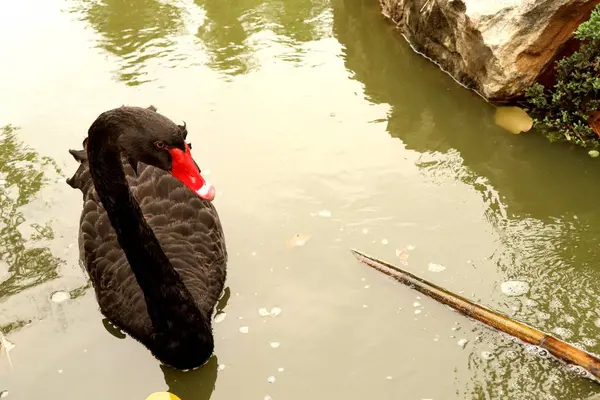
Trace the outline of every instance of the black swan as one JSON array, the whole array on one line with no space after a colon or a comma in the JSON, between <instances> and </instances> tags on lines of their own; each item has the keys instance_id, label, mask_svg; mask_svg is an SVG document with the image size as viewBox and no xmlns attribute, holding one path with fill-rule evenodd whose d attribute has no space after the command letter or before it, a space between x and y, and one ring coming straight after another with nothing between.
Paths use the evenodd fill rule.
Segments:
<instances>
[{"instance_id":1,"label":"black swan","mask_svg":"<svg viewBox=\"0 0 600 400\"><path fill-rule=\"evenodd\" d=\"M79 243L81 260L90 277L101 312L115 325L143 344L163 364L179 369L193 369L207 362L214 350L212 327L213 310L223 289L226 276L227 251L220 219L211 201L214 197L214 188L206 182L190 153L191 145L186 142L187 129L158 113L152 105L148 108L123 106L100 114L90 127L82 150L68 150L80 164L73 177L66 180L69 185L82 191L84 203L80 221Z\"/></svg>"}]
</instances>

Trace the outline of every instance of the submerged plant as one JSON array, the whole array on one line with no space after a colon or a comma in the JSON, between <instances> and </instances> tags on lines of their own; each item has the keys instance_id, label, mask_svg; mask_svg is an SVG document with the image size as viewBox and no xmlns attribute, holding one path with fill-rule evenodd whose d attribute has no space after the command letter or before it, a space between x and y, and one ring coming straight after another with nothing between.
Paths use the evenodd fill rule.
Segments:
<instances>
[{"instance_id":1,"label":"submerged plant","mask_svg":"<svg viewBox=\"0 0 600 400\"><path fill-rule=\"evenodd\" d=\"M600 147L600 132L594 130L592 126L592 120L600 114L600 5L594 9L589 20L581 24L575 32L575 37L582 42L579 50L570 56L563 58L557 62L556 77L556 82L552 88L547 89L538 82L526 91L526 98L536 127L540 128L551 141L564 140L585 147Z\"/></svg>"}]
</instances>

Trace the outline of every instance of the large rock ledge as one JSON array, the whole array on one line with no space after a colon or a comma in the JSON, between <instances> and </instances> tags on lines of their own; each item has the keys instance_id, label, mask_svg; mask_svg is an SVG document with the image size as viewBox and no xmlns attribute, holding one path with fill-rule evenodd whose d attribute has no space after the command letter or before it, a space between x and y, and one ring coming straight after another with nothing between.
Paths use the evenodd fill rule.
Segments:
<instances>
[{"instance_id":1,"label":"large rock ledge","mask_svg":"<svg viewBox=\"0 0 600 400\"><path fill-rule=\"evenodd\" d=\"M587 19L600 0L379 0L384 14L394 21L414 48L437 63L457 80L492 101L504 102L522 96L525 90L539 79L541 75L555 60L564 44L568 41L579 24Z\"/></svg>"}]
</instances>

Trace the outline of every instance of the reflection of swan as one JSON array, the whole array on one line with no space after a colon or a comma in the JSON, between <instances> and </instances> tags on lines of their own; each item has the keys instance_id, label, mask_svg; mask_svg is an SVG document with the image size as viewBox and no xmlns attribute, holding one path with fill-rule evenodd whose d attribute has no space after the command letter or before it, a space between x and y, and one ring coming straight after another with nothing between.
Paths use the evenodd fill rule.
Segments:
<instances>
[{"instance_id":1,"label":"reflection of swan","mask_svg":"<svg viewBox=\"0 0 600 400\"><path fill-rule=\"evenodd\" d=\"M165 381L169 388L169 392L173 393L183 400L207 400L212 396L217 378L218 372L218 359L214 354L206 364L199 369L185 372L174 369L167 366L161 365L161 369L164 375ZM226 287L216 306L216 312L220 314L226 307L231 294L229 287Z\"/></svg>"},{"instance_id":2,"label":"reflection of swan","mask_svg":"<svg viewBox=\"0 0 600 400\"><path fill-rule=\"evenodd\" d=\"M146 346L161 362L179 369L195 368L203 364L211 357L214 347L212 331L212 313L224 285L227 255L224 236L218 214L210 201L214 198L214 189L206 182L191 155L186 128L157 113L155 108L121 107L101 114L91 126L82 151L69 151L81 165L75 175L66 182L84 193L84 201L80 230L80 248L102 312L111 322Z\"/></svg>"},{"instance_id":3,"label":"reflection of swan","mask_svg":"<svg viewBox=\"0 0 600 400\"><path fill-rule=\"evenodd\" d=\"M161 364L160 366L164 375L165 381L168 386L168 391L176 395L183 400L209 400L214 390L218 372L218 361L216 355L213 355L206 364L198 369L190 371L181 371Z\"/></svg>"}]
</instances>

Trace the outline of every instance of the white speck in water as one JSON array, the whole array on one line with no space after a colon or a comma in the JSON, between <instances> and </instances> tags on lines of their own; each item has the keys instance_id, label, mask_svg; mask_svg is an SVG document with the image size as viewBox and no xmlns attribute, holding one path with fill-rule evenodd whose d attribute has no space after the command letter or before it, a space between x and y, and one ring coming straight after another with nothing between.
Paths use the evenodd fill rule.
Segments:
<instances>
[{"instance_id":1,"label":"white speck in water","mask_svg":"<svg viewBox=\"0 0 600 400\"><path fill-rule=\"evenodd\" d=\"M262 316L268 316L270 315L269 311L265 308L260 308L258 311L259 315Z\"/></svg>"},{"instance_id":2,"label":"white speck in water","mask_svg":"<svg viewBox=\"0 0 600 400\"><path fill-rule=\"evenodd\" d=\"M413 307L417 307L421 305L420 304L419 302L414 302L413 305Z\"/></svg>"},{"instance_id":3,"label":"white speck in water","mask_svg":"<svg viewBox=\"0 0 600 400\"><path fill-rule=\"evenodd\" d=\"M593 347L596 346L597 343L596 340L589 338L583 338L582 341L585 346Z\"/></svg>"},{"instance_id":4,"label":"white speck in water","mask_svg":"<svg viewBox=\"0 0 600 400\"><path fill-rule=\"evenodd\" d=\"M428 267L429 271L434 272L440 272L445 270L446 268L444 265L432 263L429 263Z\"/></svg>"},{"instance_id":5,"label":"white speck in water","mask_svg":"<svg viewBox=\"0 0 600 400\"><path fill-rule=\"evenodd\" d=\"M265 395L264 400L272 400L272 397L268 395Z\"/></svg>"},{"instance_id":6,"label":"white speck in water","mask_svg":"<svg viewBox=\"0 0 600 400\"><path fill-rule=\"evenodd\" d=\"M274 376L271 376L266 380L270 383L274 383L276 379Z\"/></svg>"},{"instance_id":7,"label":"white speck in water","mask_svg":"<svg viewBox=\"0 0 600 400\"><path fill-rule=\"evenodd\" d=\"M219 323L225 320L226 316L226 314L225 312L221 312L215 316L214 321L215 323Z\"/></svg>"},{"instance_id":8,"label":"white speck in water","mask_svg":"<svg viewBox=\"0 0 600 400\"><path fill-rule=\"evenodd\" d=\"M320 210L317 215L321 217L328 218L332 216L332 213L328 210Z\"/></svg>"},{"instance_id":9,"label":"white speck in water","mask_svg":"<svg viewBox=\"0 0 600 400\"><path fill-rule=\"evenodd\" d=\"M414 314L419 314L423 311L421 310L416 310L415 309Z\"/></svg>"},{"instance_id":10,"label":"white speck in water","mask_svg":"<svg viewBox=\"0 0 600 400\"><path fill-rule=\"evenodd\" d=\"M239 328L239 332L244 333L242 334L247 334L249 331L249 327L245 326L243 326Z\"/></svg>"},{"instance_id":11,"label":"white speck in water","mask_svg":"<svg viewBox=\"0 0 600 400\"><path fill-rule=\"evenodd\" d=\"M463 338L464 339L460 339L457 343L460 347L464 349L466 345L468 342L468 340Z\"/></svg>"},{"instance_id":12,"label":"white speck in water","mask_svg":"<svg viewBox=\"0 0 600 400\"><path fill-rule=\"evenodd\" d=\"M270 315L274 317L275 317L281 314L282 310L281 308L277 307L273 307L270 312Z\"/></svg>"},{"instance_id":13,"label":"white speck in water","mask_svg":"<svg viewBox=\"0 0 600 400\"><path fill-rule=\"evenodd\" d=\"M60 374L64 373L63 372L62 368L61 370L60 368L57 372Z\"/></svg>"},{"instance_id":14,"label":"white speck in water","mask_svg":"<svg viewBox=\"0 0 600 400\"><path fill-rule=\"evenodd\" d=\"M436 342L439 341L439 337L436 337L432 340Z\"/></svg>"},{"instance_id":15,"label":"white speck in water","mask_svg":"<svg viewBox=\"0 0 600 400\"><path fill-rule=\"evenodd\" d=\"M370 288L370 285L365 285L364 288L366 289Z\"/></svg>"},{"instance_id":16,"label":"white speck in water","mask_svg":"<svg viewBox=\"0 0 600 400\"><path fill-rule=\"evenodd\" d=\"M394 378L391 376L387 376L386 378L387 380L391 380Z\"/></svg>"},{"instance_id":17,"label":"white speck in water","mask_svg":"<svg viewBox=\"0 0 600 400\"><path fill-rule=\"evenodd\" d=\"M387 245L389 243L387 239L382 239L382 244Z\"/></svg>"},{"instance_id":18,"label":"white speck in water","mask_svg":"<svg viewBox=\"0 0 600 400\"><path fill-rule=\"evenodd\" d=\"M68 292L62 291L56 291L58 292L54 292L51 296L51 300L56 303L60 303L70 299L70 295Z\"/></svg>"},{"instance_id":19,"label":"white speck in water","mask_svg":"<svg viewBox=\"0 0 600 400\"><path fill-rule=\"evenodd\" d=\"M368 308L368 305L364 304L361 306L364 308Z\"/></svg>"},{"instance_id":20,"label":"white speck in water","mask_svg":"<svg viewBox=\"0 0 600 400\"><path fill-rule=\"evenodd\" d=\"M218 371L221 371L225 369L226 367L226 365L224 364L219 364L218 369Z\"/></svg>"},{"instance_id":21,"label":"white speck in water","mask_svg":"<svg viewBox=\"0 0 600 400\"><path fill-rule=\"evenodd\" d=\"M365 281L367 280L363 277L362 279L361 277L361 281Z\"/></svg>"},{"instance_id":22,"label":"white speck in water","mask_svg":"<svg viewBox=\"0 0 600 400\"><path fill-rule=\"evenodd\" d=\"M552 332L562 337L563 338L567 339L573 336L573 332L569 329L561 327L557 327L553 329L552 328Z\"/></svg>"},{"instance_id":23,"label":"white speck in water","mask_svg":"<svg viewBox=\"0 0 600 400\"><path fill-rule=\"evenodd\" d=\"M280 343L278 342L270 342L270 347L274 349L278 348L280 347Z\"/></svg>"},{"instance_id":24,"label":"white speck in water","mask_svg":"<svg viewBox=\"0 0 600 400\"><path fill-rule=\"evenodd\" d=\"M482 351L481 353L481 357L486 360L489 360L493 358L493 354L491 352L487 351Z\"/></svg>"},{"instance_id":25,"label":"white speck in water","mask_svg":"<svg viewBox=\"0 0 600 400\"><path fill-rule=\"evenodd\" d=\"M278 367L278 372L284 372L284 368L280 367L279 369Z\"/></svg>"},{"instance_id":26,"label":"white speck in water","mask_svg":"<svg viewBox=\"0 0 600 400\"><path fill-rule=\"evenodd\" d=\"M87 349L84 349L83 352L86 353L87 353Z\"/></svg>"},{"instance_id":27,"label":"white speck in water","mask_svg":"<svg viewBox=\"0 0 600 400\"><path fill-rule=\"evenodd\" d=\"M408 245L406 248L406 250L409 250L410 251L415 249L416 248L412 245Z\"/></svg>"},{"instance_id":28,"label":"white speck in water","mask_svg":"<svg viewBox=\"0 0 600 400\"><path fill-rule=\"evenodd\" d=\"M528 282L522 281L518 281L506 281L501 284L501 289L504 294L508 296L519 296L524 294L528 292L530 287Z\"/></svg>"},{"instance_id":29,"label":"white speck in water","mask_svg":"<svg viewBox=\"0 0 600 400\"><path fill-rule=\"evenodd\" d=\"M369 229L367 228L363 228L362 231L363 234L367 234L369 231Z\"/></svg>"}]
</instances>

